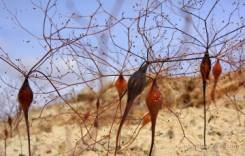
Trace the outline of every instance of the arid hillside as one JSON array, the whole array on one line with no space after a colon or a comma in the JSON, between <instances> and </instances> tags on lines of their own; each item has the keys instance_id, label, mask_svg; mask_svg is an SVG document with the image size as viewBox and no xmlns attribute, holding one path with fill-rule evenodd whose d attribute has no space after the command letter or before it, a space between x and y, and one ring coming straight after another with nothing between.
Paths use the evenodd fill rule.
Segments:
<instances>
[{"instance_id":1,"label":"arid hillside","mask_svg":"<svg viewBox=\"0 0 245 156\"><path fill-rule=\"evenodd\" d=\"M215 101L211 100L210 95L213 85L213 79L211 78L208 83L208 91L207 96L208 100L207 125L207 150L202 150L203 140L203 105L202 86L200 77L177 77L175 78L161 77L157 80L164 98L164 105L170 106L172 112L164 107L158 115L156 130L156 137L153 154L157 156L167 155L172 156L180 155L195 156L204 155L211 156L218 155L223 156L227 155L242 156L245 152L245 71L240 71L223 75L218 82ZM72 102L69 102L70 105L62 103L49 105L41 108L32 108L29 115L31 138L31 146L33 156L41 156L48 155L52 156L85 155L113 155L115 148L115 135L117 131L120 117L120 112L117 108L119 102L117 92L112 83L108 85L103 94L99 99L99 108L97 113L96 108L97 99L92 92L87 89L83 90ZM145 102L145 97L151 82L149 79L147 86L142 94L135 100L134 105L125 125L123 127L121 135L119 155L148 155L151 137L150 123L143 124L142 119L144 114L148 112ZM27 140L26 129L23 117L16 118L12 115L12 130L6 119L0 123L0 155L4 155L6 142L6 152L8 156L21 155L27 155ZM126 95L122 101L122 107L125 107ZM5 128L8 132L7 139L4 133Z\"/></svg>"}]
</instances>

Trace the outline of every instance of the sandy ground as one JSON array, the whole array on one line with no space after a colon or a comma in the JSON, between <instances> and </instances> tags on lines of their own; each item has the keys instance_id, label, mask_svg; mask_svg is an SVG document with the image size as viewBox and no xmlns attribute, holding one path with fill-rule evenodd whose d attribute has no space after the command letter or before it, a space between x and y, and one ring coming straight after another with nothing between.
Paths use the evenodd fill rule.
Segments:
<instances>
[{"instance_id":1,"label":"sandy ground","mask_svg":"<svg viewBox=\"0 0 245 156\"><path fill-rule=\"evenodd\" d=\"M208 122L207 133L207 140L208 150L202 150L203 140L203 107L189 107L182 109L173 109L178 115L183 126L186 137L184 137L181 127L176 117L171 113L165 110L161 110L158 116L155 136L155 143L153 153L156 156L220 156L243 156L245 152L245 115L240 113L245 111L245 86L228 96L223 96L216 101L216 105L210 105L207 115ZM118 126L118 119L111 133L110 150L108 153L108 136L113 116L110 115L104 118L99 119L99 125L98 129L94 128L93 123L94 116L86 121L92 140L89 135L83 136L87 133L83 125L76 116L72 115L70 109L64 106L52 106L45 110L41 118L37 118L40 113L40 109L32 110L31 115L31 145L33 156L41 156L48 155L52 156L85 155L91 156L104 155L113 155L115 146L115 136ZM124 126L121 135L121 150L117 155L128 156L141 156L148 155L151 141L151 124L149 123L139 130L138 125L141 126L140 120L130 120ZM20 136L14 129L13 136L7 139L7 156L15 156L21 154L27 155L27 138L23 121L19 124ZM133 108L134 110L129 119L140 119L147 110L141 105ZM0 156L4 155L4 141L2 133L0 139ZM138 132L136 140L128 144L131 139L135 137ZM72 104L80 109L81 104ZM236 111L237 105L240 109L240 112ZM4 126L1 121L1 132ZM95 145L93 139L99 141ZM83 110L88 108L81 108ZM112 109L111 112L116 111Z\"/></svg>"}]
</instances>

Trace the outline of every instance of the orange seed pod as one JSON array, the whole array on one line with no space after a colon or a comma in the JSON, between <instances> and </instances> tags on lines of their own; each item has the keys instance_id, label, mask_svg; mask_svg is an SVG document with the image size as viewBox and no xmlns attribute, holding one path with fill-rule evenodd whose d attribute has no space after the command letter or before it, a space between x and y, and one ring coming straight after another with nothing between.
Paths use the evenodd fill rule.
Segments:
<instances>
[{"instance_id":1,"label":"orange seed pod","mask_svg":"<svg viewBox=\"0 0 245 156\"><path fill-rule=\"evenodd\" d=\"M115 86L117 90L119 97L120 98L122 98L124 92L126 91L127 87L127 83L122 74L121 73L115 83Z\"/></svg>"}]
</instances>

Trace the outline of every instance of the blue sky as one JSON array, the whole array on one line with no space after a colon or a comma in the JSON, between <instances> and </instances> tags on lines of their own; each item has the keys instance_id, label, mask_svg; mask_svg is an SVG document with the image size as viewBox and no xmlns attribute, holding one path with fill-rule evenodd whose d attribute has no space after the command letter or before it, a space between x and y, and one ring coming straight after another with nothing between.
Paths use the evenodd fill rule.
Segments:
<instances>
[{"instance_id":1,"label":"blue sky","mask_svg":"<svg viewBox=\"0 0 245 156\"><path fill-rule=\"evenodd\" d=\"M32 4L30 0L2 0L0 3L0 45L8 54L13 61L26 71L40 58L43 56L46 51L43 46L44 44L43 40L37 39L22 29L16 21L13 15L15 15L22 26L34 35L42 38L42 26L44 14L39 8ZM83 16L88 16L81 18L73 19L71 23L72 26L87 26L91 13L99 6L97 0L59 0L56 7L57 11L53 18L56 23L62 22L73 13ZM124 17L136 17L138 14L137 9L144 8L146 5L147 0L124 0L122 4L121 8L113 7L120 2L117 0L101 0L100 2L105 10L111 13L113 10L117 12L117 17L121 17L123 12ZM221 28L223 24L223 20L227 21L230 11L235 7L231 4L238 1L225 0L221 0L215 8L213 13L210 17L214 19L208 22L213 22L216 29ZM172 1L172 3L165 3L155 11L160 13L161 10L168 15L172 22L178 24L179 28L184 29L184 13L178 10L174 5L179 5L177 1ZM162 37L157 36L157 29L151 32L150 38L154 43L154 37L160 38L159 43L153 47L157 56L166 57L167 46L174 31L169 30L165 32L161 32ZM21 75L15 71L2 61L0 61L0 73L5 80L18 88L20 84ZM108 41L107 51L111 58L108 58L116 68L120 69L124 61L125 53ZM128 45L126 28L119 24L116 27L112 28L112 35L115 35L115 40L117 44L127 49ZM134 44L132 51L145 57L146 48L145 48L139 35L136 38L136 29L135 24L132 29L130 36ZM232 17L231 22L235 22L231 26L224 30L223 34L234 28L238 21L242 24L239 20L242 16L244 22L245 10L245 1L241 0L238 11L236 11ZM170 55L174 55L177 50L183 48L179 40L183 39L179 33L175 33L177 34L174 39ZM201 11L194 12L202 17L207 16L207 10L209 10L214 3L214 0L210 0L205 2ZM96 20L94 23L104 24L108 17L101 9L96 16ZM82 42L88 42L94 46L99 46L98 39L99 36L86 37ZM152 16L148 18L147 25L150 28L156 20L162 22L160 18L154 19ZM135 67L131 64L140 64L134 62L137 57L132 57L126 65L128 69ZM201 33L205 38L204 31L202 28L203 24L195 18L191 18L200 28ZM203 48L191 46L189 46L190 53L193 52L203 52ZM33 1L33 2L43 7L45 7L47 0ZM187 25L189 32L196 37L197 35L191 26ZM109 73L117 74L117 71L111 68L105 69ZM63 66L65 62L56 64L61 68L66 71L67 67ZM64 36L70 36L72 31L68 30L63 32ZM163 0L152 0L156 6ZM90 62L85 60L80 62L90 66ZM125 20L123 23L129 27L130 21ZM183 63L182 66L187 67L192 63ZM240 35L244 40L244 29ZM62 49L61 52L67 54L66 49ZM91 48L97 53L100 51L95 48ZM50 15L54 14L54 10L52 10L49 14ZM23 64L19 64L18 59L20 59ZM43 66L44 70L49 64L47 64ZM214 48L211 53L216 53ZM77 63L70 61L72 65ZM66 80L71 79L68 76ZM209 27L211 32L212 27ZM7 74L2 74L7 71ZM63 61L60 57L59 60ZM77 33L80 31L74 31ZM198 62L192 62L195 64ZM2 85L6 87L3 83Z\"/></svg>"},{"instance_id":2,"label":"blue sky","mask_svg":"<svg viewBox=\"0 0 245 156\"><path fill-rule=\"evenodd\" d=\"M2 0L0 4L1 9L0 14L0 45L14 61L20 59L26 68L27 71L46 51L43 47L43 41L35 38L20 28L13 16L14 14L23 27L36 36L42 37L42 24L44 15L42 11L32 4L30 0ZM70 16L72 12L78 12L79 15L88 16L98 7L98 1L94 0L89 0L85 1L75 0L71 1L67 0L61 0L56 4L58 15L55 16L56 22L60 22L59 14L62 15L62 19L64 19L68 16ZM218 4L213 13L212 17L214 18L213 22L216 28L222 27L222 21L227 19L230 12L234 7L232 5L234 1L226 0L222 0ZM138 8L146 7L146 1L142 0L141 1L133 0L124 0L121 8L116 8L120 11L117 16L120 17L123 11L125 17L134 17L139 14L135 10L136 3L141 4ZM166 3L161 7L166 14L168 14L172 22L178 23L180 28L183 28L183 16L181 17L182 12L179 11L171 4L178 5L177 0L171 3ZM115 40L117 44L121 45L125 48L127 48L127 35L125 27L118 25L111 32L116 35ZM161 40L161 42L155 46L155 52L161 53L163 49L165 51L172 32L168 31L165 35L167 40ZM112 0L100 0L101 4L106 11L112 12L114 5L120 1ZM232 18L232 22L236 22L241 16L245 16L244 1L242 0L240 5L239 11L236 11ZM141 55L145 55L145 50L140 39L133 39L135 46L133 50ZM202 9L196 13L204 18L207 14L207 10L209 10L214 3L214 0L212 0L205 3ZM119 59L118 52L120 51L114 46L112 46L110 41L108 49L116 53L111 56L117 61L116 63L122 64L123 59ZM89 17L73 21L75 26L87 25ZM97 20L98 23L103 23L109 17L102 13L98 13ZM34 3L39 5L45 7L47 0L39 1L35 0ZM85 39L91 43L98 44L93 37ZM0 71L2 71L7 67L4 63L0 61L1 66ZM234 24L223 31L225 32L234 28ZM152 19L149 19L147 25L151 25ZM204 24L199 22L195 22L200 26ZM156 5L161 1L154 0ZM194 32L190 27L189 30L192 34ZM193 50L201 51L202 49L197 48ZM197 21L197 19L193 17L193 21ZM156 31L153 31L152 37ZM68 36L71 32L67 32ZM179 45L178 41L175 45ZM172 48L178 48L177 46ZM7 9L9 9L9 13Z\"/></svg>"},{"instance_id":3,"label":"blue sky","mask_svg":"<svg viewBox=\"0 0 245 156\"><path fill-rule=\"evenodd\" d=\"M27 58L31 60L38 58L42 56L43 50L40 46L37 40L32 37L17 26L15 22L11 19L11 15L6 10L1 1L0 6L2 11L0 11L0 41L1 45L9 54L11 56L17 59L19 58L23 60ZM16 15L19 20L24 27L37 36L41 36L43 13L39 12L41 11L31 4L30 0L20 0L22 1L14 0L6 0L4 2L11 12ZM84 15L90 15L91 11L95 10L98 5L97 0L88 0L83 3L77 0L73 1L74 6L69 6L69 0L58 1L59 10L62 10L62 13L65 14L71 13L71 9L73 10L77 10ZM125 0L121 10L125 11L126 10L125 14L131 15L135 14L132 11L132 6L138 1L132 0ZM115 0L102 0L101 2L106 10L111 11L113 7L116 2ZM231 6L231 0L222 0L221 5L225 10L231 9L230 4ZM216 14L217 18L215 19L224 19L229 16L217 10ZM42 2L43 6L45 5L46 0L45 1L33 1L38 4ZM245 14L245 9L240 9L240 14L243 15ZM207 13L203 10L199 15L204 15ZM208 8L212 3L209 5L204 5ZM139 1L144 4L146 1ZM202 9L206 11L206 8Z\"/></svg>"},{"instance_id":4,"label":"blue sky","mask_svg":"<svg viewBox=\"0 0 245 156\"><path fill-rule=\"evenodd\" d=\"M0 44L9 55L12 58L17 59L21 59L24 65L30 66L39 58L46 52L41 45L41 41L33 37L22 29L20 27L13 18L13 17L5 8L3 3L0 3L2 10L0 13ZM25 27L28 31L37 36L42 37L42 30L43 14L41 11L31 4L30 0L25 0L21 1L15 0L4 1L4 2L9 10L15 15L21 23L21 25ZM71 14L71 10L77 10L85 16L90 15L92 11L93 11L98 7L98 3L94 0L89 0L84 3L79 3L82 1L73 1L74 6L69 6L68 0L58 1L58 9L61 10L63 15L67 15ZM115 1L102 1L104 9L112 10L114 5ZM130 6L131 1L126 1L123 6L126 7ZM47 1L41 1L44 7ZM39 1L34 1L35 3L40 4Z\"/></svg>"}]
</instances>

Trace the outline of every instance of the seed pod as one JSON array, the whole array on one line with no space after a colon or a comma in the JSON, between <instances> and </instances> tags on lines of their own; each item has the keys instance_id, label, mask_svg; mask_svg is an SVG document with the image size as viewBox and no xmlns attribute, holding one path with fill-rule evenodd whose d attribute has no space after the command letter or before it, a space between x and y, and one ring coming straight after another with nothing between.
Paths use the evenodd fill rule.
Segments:
<instances>
[{"instance_id":1,"label":"seed pod","mask_svg":"<svg viewBox=\"0 0 245 156\"><path fill-rule=\"evenodd\" d=\"M210 57L208 51L208 49L205 53L200 66L200 70L202 78L203 86L203 100L204 108L203 106L204 110L204 130L203 134L204 138L203 141L204 139L204 149L206 149L206 90L207 80L209 80L209 76L211 69L211 62Z\"/></svg>"},{"instance_id":2,"label":"seed pod","mask_svg":"<svg viewBox=\"0 0 245 156\"><path fill-rule=\"evenodd\" d=\"M115 83L115 86L117 90L120 100L121 99L123 95L127 88L127 83L122 74L121 73Z\"/></svg>"},{"instance_id":3,"label":"seed pod","mask_svg":"<svg viewBox=\"0 0 245 156\"><path fill-rule=\"evenodd\" d=\"M214 84L213 88L211 92L211 98L214 102L215 100L215 92L218 81L219 78L222 72L222 68L219 60L218 58L217 60L213 67L212 71L214 78Z\"/></svg>"},{"instance_id":4,"label":"seed pod","mask_svg":"<svg viewBox=\"0 0 245 156\"><path fill-rule=\"evenodd\" d=\"M152 125L152 138L150 150L149 155L151 155L153 149L155 134L155 129L157 117L159 111L162 107L163 102L163 98L156 81L156 79L154 79L154 80L151 87L149 92L148 93L146 97L146 103L150 113Z\"/></svg>"},{"instance_id":5,"label":"seed pod","mask_svg":"<svg viewBox=\"0 0 245 156\"><path fill-rule=\"evenodd\" d=\"M127 89L127 83L122 74L120 73L119 77L118 78L115 83L115 86L117 90L119 98L119 106L121 117L122 115L122 107L121 100Z\"/></svg>"},{"instance_id":6,"label":"seed pod","mask_svg":"<svg viewBox=\"0 0 245 156\"><path fill-rule=\"evenodd\" d=\"M217 81L220 76L222 72L222 68L220 62L220 61L218 58L214 66L213 67L212 71L215 81Z\"/></svg>"},{"instance_id":7,"label":"seed pod","mask_svg":"<svg viewBox=\"0 0 245 156\"><path fill-rule=\"evenodd\" d=\"M28 144L29 156L31 156L31 152L30 137L29 125L28 118L28 114L29 108L33 100L33 94L32 90L29 85L28 78L29 77L26 77L22 86L19 91L18 96L18 100L20 104L23 111L26 125L27 132L28 138Z\"/></svg>"},{"instance_id":8,"label":"seed pod","mask_svg":"<svg viewBox=\"0 0 245 156\"><path fill-rule=\"evenodd\" d=\"M25 78L24 82L22 86L19 91L18 98L18 100L24 113L27 113L29 110L29 108L33 100L33 93L29 85L28 78Z\"/></svg>"},{"instance_id":9,"label":"seed pod","mask_svg":"<svg viewBox=\"0 0 245 156\"><path fill-rule=\"evenodd\" d=\"M200 71L202 76L203 81L209 80L209 76L211 69L211 62L208 51L206 51L201 63L200 67Z\"/></svg>"}]
</instances>

